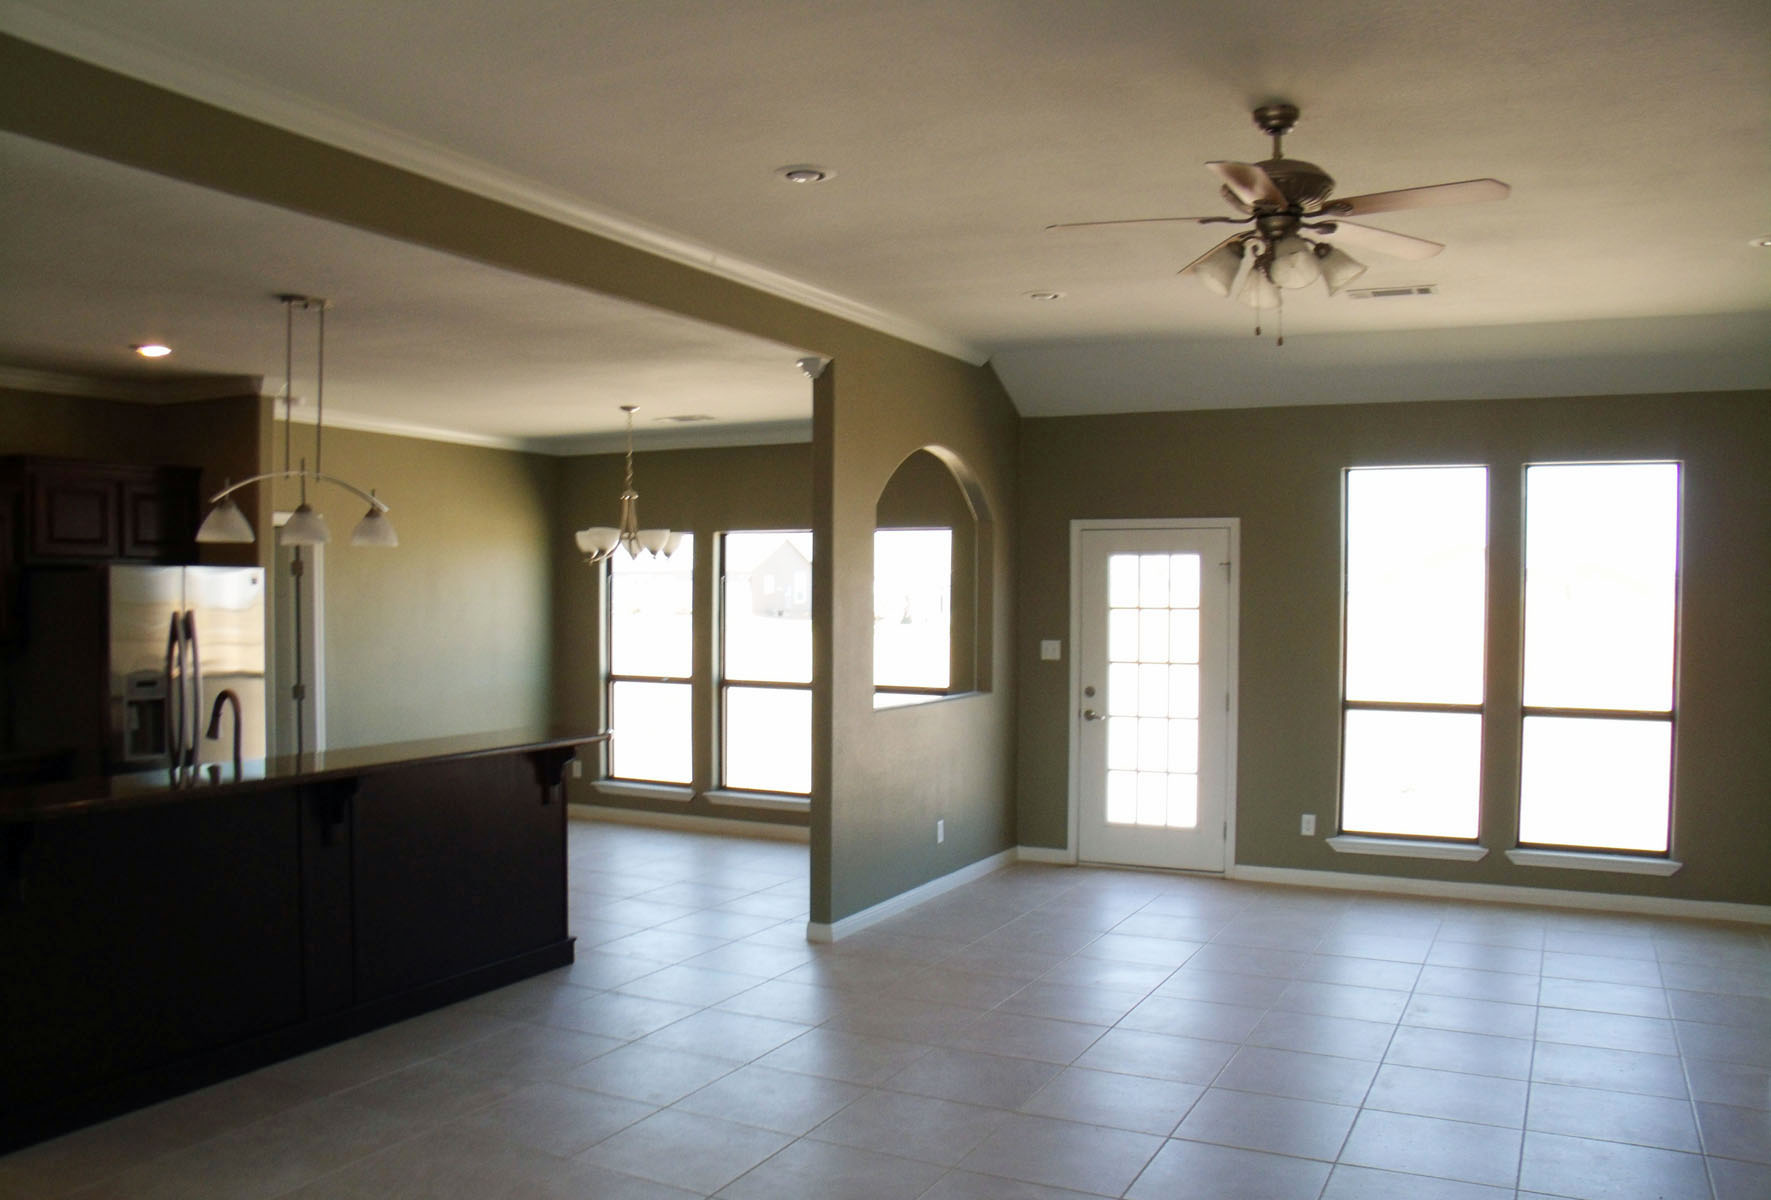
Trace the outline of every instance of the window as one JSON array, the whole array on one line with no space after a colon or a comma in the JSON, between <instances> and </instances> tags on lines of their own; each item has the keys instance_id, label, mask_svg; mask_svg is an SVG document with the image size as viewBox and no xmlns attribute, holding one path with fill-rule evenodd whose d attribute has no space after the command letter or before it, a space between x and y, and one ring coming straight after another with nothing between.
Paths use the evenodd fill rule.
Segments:
<instances>
[{"instance_id":1,"label":"window","mask_svg":"<svg viewBox=\"0 0 1771 1200\"><path fill-rule=\"evenodd\" d=\"M1520 797L1520 843L1531 845L1663 853L1668 850L1674 710L1674 670L1678 560L1679 468L1676 463L1612 463L1528 466L1526 473L1524 703Z\"/></svg>"},{"instance_id":2,"label":"window","mask_svg":"<svg viewBox=\"0 0 1771 1200\"><path fill-rule=\"evenodd\" d=\"M893 528L874 531L874 664L875 708L912 703L948 692L952 676L952 577L953 534L951 528Z\"/></svg>"},{"instance_id":3,"label":"window","mask_svg":"<svg viewBox=\"0 0 1771 1200\"><path fill-rule=\"evenodd\" d=\"M687 534L671 558L634 557L619 551L608 560L609 724L615 735L611 740L609 774L614 779L688 785L693 779L692 671L694 636L693 613L693 537Z\"/></svg>"},{"instance_id":4,"label":"window","mask_svg":"<svg viewBox=\"0 0 1771 1200\"><path fill-rule=\"evenodd\" d=\"M1478 834L1484 683L1487 525L1487 470L1482 467L1349 469L1345 479L1345 627L1341 827L1345 832L1472 841Z\"/></svg>"},{"instance_id":5,"label":"window","mask_svg":"<svg viewBox=\"0 0 1771 1200\"><path fill-rule=\"evenodd\" d=\"M722 538L721 642L722 786L731 789L805 795L811 790L811 709L812 653L811 612L812 536L809 530L780 532L730 532Z\"/></svg>"}]
</instances>

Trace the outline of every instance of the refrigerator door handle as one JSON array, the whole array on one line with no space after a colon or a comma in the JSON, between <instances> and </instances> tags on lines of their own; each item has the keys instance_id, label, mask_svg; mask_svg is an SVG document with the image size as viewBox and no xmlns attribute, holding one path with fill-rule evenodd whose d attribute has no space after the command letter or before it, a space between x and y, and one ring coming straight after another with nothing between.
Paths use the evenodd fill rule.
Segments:
<instances>
[{"instance_id":1,"label":"refrigerator door handle","mask_svg":"<svg viewBox=\"0 0 1771 1200\"><path fill-rule=\"evenodd\" d=\"M175 611L171 616L166 649L164 702L166 706L167 732L166 742L169 756L169 765L175 769L180 766L184 741L183 646L180 615Z\"/></svg>"},{"instance_id":2,"label":"refrigerator door handle","mask_svg":"<svg viewBox=\"0 0 1771 1200\"><path fill-rule=\"evenodd\" d=\"M198 645L196 615L192 609L184 612L183 623L184 638L189 647L189 681L191 705L186 733L187 749L185 762L193 767L198 761L200 731L204 718L202 711L203 697L201 658Z\"/></svg>"}]
</instances>

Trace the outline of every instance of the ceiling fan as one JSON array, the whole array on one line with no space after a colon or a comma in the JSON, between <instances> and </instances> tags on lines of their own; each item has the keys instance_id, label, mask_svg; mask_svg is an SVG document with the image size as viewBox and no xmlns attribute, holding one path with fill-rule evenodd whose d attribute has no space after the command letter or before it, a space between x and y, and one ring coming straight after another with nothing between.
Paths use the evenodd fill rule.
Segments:
<instances>
[{"instance_id":1,"label":"ceiling fan","mask_svg":"<svg viewBox=\"0 0 1771 1200\"><path fill-rule=\"evenodd\" d=\"M1046 227L1054 230L1180 222L1251 226L1214 246L1178 272L1193 276L1214 293L1228 297L1239 274L1244 277L1238 298L1258 309L1279 306L1281 289L1303 288L1321 279L1332 296L1364 273L1367 268L1344 251L1343 245L1415 261L1443 251L1443 244L1350 221L1348 217L1426 207L1503 199L1511 192L1508 184L1487 178L1331 199L1335 181L1318 165L1284 156L1282 140L1296 125L1300 110L1290 103L1272 103L1253 110L1254 123L1272 139L1272 156L1257 163L1215 161L1204 164L1223 182L1222 195L1242 216L1170 217L1064 223Z\"/></svg>"}]
</instances>

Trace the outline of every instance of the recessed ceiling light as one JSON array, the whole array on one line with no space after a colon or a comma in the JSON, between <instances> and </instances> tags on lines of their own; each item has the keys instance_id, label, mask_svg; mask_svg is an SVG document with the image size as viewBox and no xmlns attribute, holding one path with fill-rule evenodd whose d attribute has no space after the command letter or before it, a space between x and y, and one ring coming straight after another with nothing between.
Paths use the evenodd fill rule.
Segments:
<instances>
[{"instance_id":1,"label":"recessed ceiling light","mask_svg":"<svg viewBox=\"0 0 1771 1200\"><path fill-rule=\"evenodd\" d=\"M1033 291L1026 294L1027 298L1037 301L1047 302L1061 300L1065 294L1061 292L1051 291Z\"/></svg>"},{"instance_id":2,"label":"recessed ceiling light","mask_svg":"<svg viewBox=\"0 0 1771 1200\"><path fill-rule=\"evenodd\" d=\"M789 182L799 184L809 184L825 182L834 177L835 172L830 169L811 164L795 164L776 169L776 175Z\"/></svg>"},{"instance_id":3,"label":"recessed ceiling light","mask_svg":"<svg viewBox=\"0 0 1771 1200\"><path fill-rule=\"evenodd\" d=\"M152 359L166 357L172 353L171 348L166 345L158 343L135 344L131 347L139 356Z\"/></svg>"},{"instance_id":4,"label":"recessed ceiling light","mask_svg":"<svg viewBox=\"0 0 1771 1200\"><path fill-rule=\"evenodd\" d=\"M1753 246L1759 248L1771 248L1771 235L1764 235L1752 239L1750 243Z\"/></svg>"}]
</instances>

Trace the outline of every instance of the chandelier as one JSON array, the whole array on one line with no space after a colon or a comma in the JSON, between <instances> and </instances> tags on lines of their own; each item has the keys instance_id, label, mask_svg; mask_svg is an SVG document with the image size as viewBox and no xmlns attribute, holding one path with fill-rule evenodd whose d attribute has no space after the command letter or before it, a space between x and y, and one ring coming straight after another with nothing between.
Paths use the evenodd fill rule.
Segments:
<instances>
[{"instance_id":1,"label":"chandelier","mask_svg":"<svg viewBox=\"0 0 1771 1200\"><path fill-rule=\"evenodd\" d=\"M398 544L397 536L386 514L390 508L373 493L322 472L323 428L323 394L326 299L295 294L281 294L278 298L285 307L284 461L282 470L261 473L228 485L208 500L212 507L196 533L198 543L253 543L256 539L251 525L232 494L242 488L264 480L295 478L300 483L299 504L278 534L280 543L288 545L324 545L331 539L324 517L309 506L307 495L308 481L329 483L343 488L370 504L367 512L351 532L351 545L392 547ZM297 308L317 313L316 419L314 441L314 467L310 472L305 457L298 467L291 467L291 438L293 395L293 320Z\"/></svg>"},{"instance_id":2,"label":"chandelier","mask_svg":"<svg viewBox=\"0 0 1771 1200\"><path fill-rule=\"evenodd\" d=\"M638 405L621 405L626 417L626 469L624 486L620 499L619 527L591 527L575 532L575 541L587 564L596 564L605 561L620 547L625 547L630 557L637 557L642 549L653 556L670 557L681 543L684 533L662 528L639 529L637 519L637 494L633 480L633 415Z\"/></svg>"}]
</instances>

